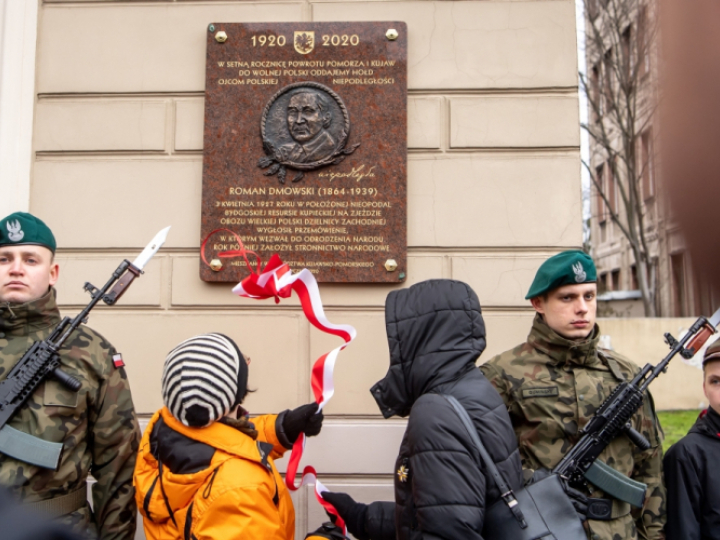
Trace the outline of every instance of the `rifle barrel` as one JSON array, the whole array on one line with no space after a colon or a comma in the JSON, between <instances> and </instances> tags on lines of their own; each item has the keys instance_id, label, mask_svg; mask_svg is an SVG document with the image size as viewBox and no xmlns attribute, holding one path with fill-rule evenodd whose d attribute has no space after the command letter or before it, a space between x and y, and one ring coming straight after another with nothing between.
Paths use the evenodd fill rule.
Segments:
<instances>
[{"instance_id":1,"label":"rifle barrel","mask_svg":"<svg viewBox=\"0 0 720 540\"><path fill-rule=\"evenodd\" d=\"M686 349L685 344L692 340L694 344L698 343L704 330L711 326L709 322L703 315L694 322L684 336L673 344L670 351L662 361L653 367L648 364L652 369L652 371L639 388L640 392L645 392L654 379L666 370L671 360L678 354L682 354ZM714 331L705 337L700 346L712 335Z\"/></svg>"},{"instance_id":2,"label":"rifle barrel","mask_svg":"<svg viewBox=\"0 0 720 540\"><path fill-rule=\"evenodd\" d=\"M86 320L89 313L103 297L114 283L120 278L130 265L129 260L123 260L118 267L113 273L111 277L101 289L91 292L92 298L86 307L72 320L59 338L53 342L53 346L57 351L71 334Z\"/></svg>"}]
</instances>

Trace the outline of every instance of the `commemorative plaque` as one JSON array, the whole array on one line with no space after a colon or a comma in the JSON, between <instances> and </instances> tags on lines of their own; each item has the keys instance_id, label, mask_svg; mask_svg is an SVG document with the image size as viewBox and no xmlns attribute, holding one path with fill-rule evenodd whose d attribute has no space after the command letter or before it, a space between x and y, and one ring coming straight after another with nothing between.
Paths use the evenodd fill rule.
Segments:
<instances>
[{"instance_id":1,"label":"commemorative plaque","mask_svg":"<svg viewBox=\"0 0 720 540\"><path fill-rule=\"evenodd\" d=\"M275 252L294 270L308 268L320 282L400 282L406 277L407 29L403 22L337 22L329 23L215 23L208 26L205 107L202 209L202 237L207 265L201 262L200 277L208 282L238 282L249 273L243 257L221 257L220 253L238 250L237 234L247 249L256 252L265 262Z\"/></svg>"}]
</instances>

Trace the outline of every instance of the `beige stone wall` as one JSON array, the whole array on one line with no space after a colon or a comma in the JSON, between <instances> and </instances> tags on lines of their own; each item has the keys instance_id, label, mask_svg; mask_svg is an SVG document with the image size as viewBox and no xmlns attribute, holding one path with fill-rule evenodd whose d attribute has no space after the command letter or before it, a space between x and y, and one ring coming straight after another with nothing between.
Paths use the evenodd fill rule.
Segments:
<instances>
[{"instance_id":1,"label":"beige stone wall","mask_svg":"<svg viewBox=\"0 0 720 540\"><path fill-rule=\"evenodd\" d=\"M162 226L173 225L167 244L116 308L96 310L90 324L109 337L124 354L138 410L145 418L161 405L159 379L164 356L179 340L201 332L221 331L233 336L252 359L250 384L259 390L246 403L253 413L274 412L310 401L309 372L313 360L338 342L320 335L305 320L294 301L281 303L244 301L232 296L229 286L205 284L198 279L204 74L206 27L211 22L371 20L404 20L409 31L408 167L408 285L429 278L456 278L468 282L479 293L488 329L488 358L525 338L532 315L523 297L540 262L557 251L581 245L581 207L574 1L324 1L42 2L39 15L33 169L30 208L53 227L60 245L61 275L58 298L68 312L87 301L81 289L84 280L100 285L123 257L132 258ZM341 355L336 369L337 394L327 409L328 420L321 436L308 444L308 460L317 465L328 488L347 490L363 500L390 498L394 458L403 428L403 421L382 421L367 389L387 370L388 352L384 334L383 301L392 286L328 285L320 287L330 320L356 326L359 339ZM295 496L299 537L323 520L319 507L304 490Z\"/></svg>"},{"instance_id":2,"label":"beige stone wall","mask_svg":"<svg viewBox=\"0 0 720 540\"><path fill-rule=\"evenodd\" d=\"M38 8L38 0L0 0L0 215L4 216L16 211L27 211L29 206L29 190L32 159L33 116L35 101L34 83L35 75Z\"/></svg>"},{"instance_id":3,"label":"beige stone wall","mask_svg":"<svg viewBox=\"0 0 720 540\"><path fill-rule=\"evenodd\" d=\"M642 368L648 363L656 365L668 354L669 348L664 341L663 334L669 332L677 338L692 325L696 318L608 318L598 320L603 335L610 336L610 344L613 349L636 362ZM699 409L707 406L707 401L702 392L702 371L683 362L677 355L669 365L668 371L657 378L650 387L657 410Z\"/></svg>"}]
</instances>

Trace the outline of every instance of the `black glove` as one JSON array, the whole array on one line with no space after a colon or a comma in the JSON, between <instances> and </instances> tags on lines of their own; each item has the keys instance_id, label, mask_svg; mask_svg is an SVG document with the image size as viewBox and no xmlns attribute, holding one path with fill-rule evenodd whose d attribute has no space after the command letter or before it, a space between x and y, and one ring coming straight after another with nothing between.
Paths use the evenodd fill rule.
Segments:
<instances>
[{"instance_id":1,"label":"black glove","mask_svg":"<svg viewBox=\"0 0 720 540\"><path fill-rule=\"evenodd\" d=\"M561 484L565 493L568 497L578 515L579 519L583 522L587 520L588 504L588 498L581 492L569 486L568 482L561 478ZM547 469L543 468L535 471L534 472L528 484L532 484L550 476L553 473Z\"/></svg>"},{"instance_id":2,"label":"black glove","mask_svg":"<svg viewBox=\"0 0 720 540\"><path fill-rule=\"evenodd\" d=\"M579 519L583 522L587 520L588 506L588 497L581 492L569 486L566 480L561 480L561 483L566 494L570 500L578 515Z\"/></svg>"},{"instance_id":3,"label":"black glove","mask_svg":"<svg viewBox=\"0 0 720 540\"><path fill-rule=\"evenodd\" d=\"M344 535L341 529L337 527L332 523L326 522L321 527L305 536L305 540L317 540L321 539L340 540L349 540L349 538Z\"/></svg>"},{"instance_id":4,"label":"black glove","mask_svg":"<svg viewBox=\"0 0 720 540\"><path fill-rule=\"evenodd\" d=\"M314 436L320 433L324 417L322 412L318 413L318 403L311 403L285 412L282 422L282 427L285 434L290 443L294 443L302 431L308 436Z\"/></svg>"},{"instance_id":5,"label":"black glove","mask_svg":"<svg viewBox=\"0 0 720 540\"><path fill-rule=\"evenodd\" d=\"M345 493L327 491L322 493L323 499L332 504L344 521L349 532L359 540L370 540L365 529L365 517L367 505L355 502L350 496ZM331 520L335 521L335 516L329 514Z\"/></svg>"}]
</instances>

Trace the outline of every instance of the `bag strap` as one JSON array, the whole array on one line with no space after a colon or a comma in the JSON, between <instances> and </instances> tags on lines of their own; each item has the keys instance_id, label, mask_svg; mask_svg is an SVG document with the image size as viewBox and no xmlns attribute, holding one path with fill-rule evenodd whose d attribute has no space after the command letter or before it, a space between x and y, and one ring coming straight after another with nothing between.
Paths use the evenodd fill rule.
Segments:
<instances>
[{"instance_id":1,"label":"bag strap","mask_svg":"<svg viewBox=\"0 0 720 540\"><path fill-rule=\"evenodd\" d=\"M462 422L472 441L478 450L483 462L493 478L501 493L502 498L509 508L522 529L526 528L527 526L524 516L512 489L507 484L479 437L477 431L470 418L465 408L458 402L456 398L450 395L440 394L444 399L450 403Z\"/></svg>"}]
</instances>

